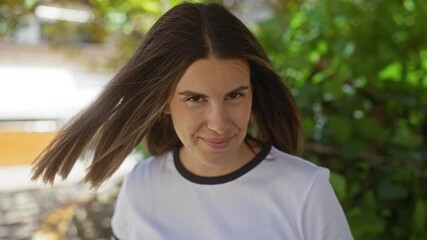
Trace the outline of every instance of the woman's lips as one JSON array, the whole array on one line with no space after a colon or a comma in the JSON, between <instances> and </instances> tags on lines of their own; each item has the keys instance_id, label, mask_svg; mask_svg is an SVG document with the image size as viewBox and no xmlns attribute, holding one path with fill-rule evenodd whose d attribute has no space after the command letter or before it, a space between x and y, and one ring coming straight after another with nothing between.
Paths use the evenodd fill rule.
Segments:
<instances>
[{"instance_id":1,"label":"woman's lips","mask_svg":"<svg viewBox=\"0 0 427 240\"><path fill-rule=\"evenodd\" d=\"M229 137L225 138L201 138L208 146L214 149L223 149L227 147L231 141L232 137Z\"/></svg>"}]
</instances>

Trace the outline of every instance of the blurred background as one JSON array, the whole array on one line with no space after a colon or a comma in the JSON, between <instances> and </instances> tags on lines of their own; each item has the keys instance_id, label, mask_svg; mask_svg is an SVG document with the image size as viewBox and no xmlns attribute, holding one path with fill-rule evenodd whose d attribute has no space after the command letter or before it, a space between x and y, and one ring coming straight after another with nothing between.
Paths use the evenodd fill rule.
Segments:
<instances>
[{"instance_id":1,"label":"blurred background","mask_svg":"<svg viewBox=\"0 0 427 240\"><path fill-rule=\"evenodd\" d=\"M218 2L227 7L252 30L266 50L277 70L291 88L303 115L306 141L305 158L332 170L331 182L346 213L355 239L427 239L427 2L422 0L218 0L200 2ZM143 147L136 148L113 178L96 192L79 183L84 173L84 163L78 163L67 181L58 180L53 187L29 181L30 164L66 121L92 100L125 62L157 18L174 5L183 2L178 0L73 0L0 0L0 239L108 239L111 235L110 220L121 179L144 154Z\"/></svg>"}]
</instances>

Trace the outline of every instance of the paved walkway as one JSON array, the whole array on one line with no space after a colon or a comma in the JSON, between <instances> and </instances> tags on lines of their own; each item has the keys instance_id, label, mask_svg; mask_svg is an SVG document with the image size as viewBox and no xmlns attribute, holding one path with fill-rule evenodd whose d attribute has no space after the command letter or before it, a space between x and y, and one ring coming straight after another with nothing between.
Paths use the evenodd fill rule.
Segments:
<instances>
[{"instance_id":1,"label":"paved walkway","mask_svg":"<svg viewBox=\"0 0 427 240\"><path fill-rule=\"evenodd\" d=\"M126 160L112 178L96 192L90 190L88 186L78 183L84 175L84 167L77 164L66 181L58 181L51 187L39 182L32 182L29 180L30 170L30 166L0 167L0 240L7 240L32 239L37 240L42 239L46 240L53 239L59 239L55 232L62 231L67 233L67 239L77 239L75 230L71 229L66 229L58 223L69 223L65 227L67 228L71 220L78 210L82 208L82 203L87 202L99 195L105 195L110 191L116 191L117 185L126 173L133 167L136 162L136 158L131 158Z\"/></svg>"},{"instance_id":2,"label":"paved walkway","mask_svg":"<svg viewBox=\"0 0 427 240\"><path fill-rule=\"evenodd\" d=\"M47 214L51 211L56 208L64 207L77 196L89 193L87 187L80 185L70 185L64 186L50 188L36 189L30 189L12 192L0 192L0 239L31 239L32 235L39 229Z\"/></svg>"}]
</instances>

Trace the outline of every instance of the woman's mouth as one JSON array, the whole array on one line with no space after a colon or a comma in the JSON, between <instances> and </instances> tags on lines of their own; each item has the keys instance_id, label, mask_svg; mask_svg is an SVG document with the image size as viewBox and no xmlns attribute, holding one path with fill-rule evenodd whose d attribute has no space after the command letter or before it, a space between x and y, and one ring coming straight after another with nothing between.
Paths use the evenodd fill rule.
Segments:
<instances>
[{"instance_id":1,"label":"woman's mouth","mask_svg":"<svg viewBox=\"0 0 427 240\"><path fill-rule=\"evenodd\" d=\"M228 146L232 139L232 137L227 137L225 138L201 138L205 144L206 144L213 149L219 150L222 149L226 148Z\"/></svg>"}]
</instances>

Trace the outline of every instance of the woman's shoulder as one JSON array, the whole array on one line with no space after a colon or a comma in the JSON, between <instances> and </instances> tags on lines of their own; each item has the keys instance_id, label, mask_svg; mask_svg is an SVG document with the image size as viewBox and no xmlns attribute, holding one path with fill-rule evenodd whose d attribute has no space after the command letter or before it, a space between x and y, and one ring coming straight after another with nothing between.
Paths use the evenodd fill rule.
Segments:
<instances>
[{"instance_id":1,"label":"woman's shoulder","mask_svg":"<svg viewBox=\"0 0 427 240\"><path fill-rule=\"evenodd\" d=\"M279 178L284 178L283 181L290 182L297 185L300 183L305 185L310 182L320 175L327 177L329 177L329 169L317 165L303 158L286 153L278 149L273 146L269 154L265 157L264 165L268 167L272 171L276 173L275 175Z\"/></svg>"},{"instance_id":2,"label":"woman's shoulder","mask_svg":"<svg viewBox=\"0 0 427 240\"><path fill-rule=\"evenodd\" d=\"M273 160L277 160L277 165L281 166L287 169L293 170L297 170L310 173L317 171L321 169L324 169L324 167L318 166L315 164L301 157L296 156L282 151L273 146L271 149L270 153L267 155L266 160L269 161Z\"/></svg>"},{"instance_id":3,"label":"woman's shoulder","mask_svg":"<svg viewBox=\"0 0 427 240\"><path fill-rule=\"evenodd\" d=\"M305 202L316 183L322 183L322 186L327 186L329 183L330 170L326 168L319 166L303 158L286 153L272 146L270 153L266 157L262 164L262 176L270 178L269 184L276 194L282 194L284 199L293 200L289 204L293 206L299 206Z\"/></svg>"},{"instance_id":4,"label":"woman's shoulder","mask_svg":"<svg viewBox=\"0 0 427 240\"><path fill-rule=\"evenodd\" d=\"M166 152L166 153L159 155L151 156L143 160L136 164L128 175L127 178L132 181L138 181L148 177L153 176L162 172L164 172L164 169L168 167L168 163L169 164L173 161L173 157L172 152Z\"/></svg>"}]
</instances>

